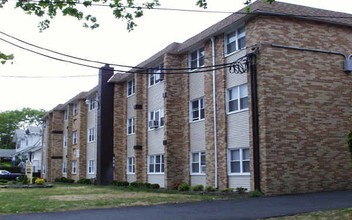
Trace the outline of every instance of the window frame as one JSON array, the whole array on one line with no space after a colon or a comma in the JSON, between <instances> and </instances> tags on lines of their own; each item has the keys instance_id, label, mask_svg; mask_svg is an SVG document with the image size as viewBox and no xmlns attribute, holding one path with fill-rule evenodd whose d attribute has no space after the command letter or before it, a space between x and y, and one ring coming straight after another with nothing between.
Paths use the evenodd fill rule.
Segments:
<instances>
[{"instance_id":1,"label":"window frame","mask_svg":"<svg viewBox=\"0 0 352 220\"><path fill-rule=\"evenodd\" d=\"M205 106L204 97L200 97L202 98L195 99L190 101L189 105L190 113L189 118L190 122L196 122L205 120ZM195 120L194 121L193 114L194 110L193 109L193 102L196 102L194 101L198 101L198 113L199 119ZM201 113L203 109L204 113L204 118L201 118ZM199 107L201 106L201 103L203 103L203 108Z\"/></svg>"},{"instance_id":2,"label":"window frame","mask_svg":"<svg viewBox=\"0 0 352 220\"><path fill-rule=\"evenodd\" d=\"M135 174L135 157L133 156L131 157L127 157L127 174Z\"/></svg>"},{"instance_id":3,"label":"window frame","mask_svg":"<svg viewBox=\"0 0 352 220\"><path fill-rule=\"evenodd\" d=\"M77 131L73 131L72 136L72 143L73 145L77 145L78 141L78 136Z\"/></svg>"},{"instance_id":4,"label":"window frame","mask_svg":"<svg viewBox=\"0 0 352 220\"><path fill-rule=\"evenodd\" d=\"M240 25L234 30L236 31L232 31L225 33L225 40L224 45L225 57L230 55L236 53L236 52L246 48L247 42L245 43L245 47L241 48L239 48L239 40L243 38L246 40L246 32L245 25ZM230 34L235 34L235 41L234 39L236 49L235 50L230 52L228 51L229 39L229 35L232 35ZM243 33L239 33L239 29L240 31L243 27L244 28L244 32Z\"/></svg>"},{"instance_id":5,"label":"window frame","mask_svg":"<svg viewBox=\"0 0 352 220\"><path fill-rule=\"evenodd\" d=\"M188 63L189 71L191 72L196 70L205 65L205 53L204 46L199 48L195 50L194 50L189 53ZM195 68L192 68L192 63L193 61L197 61L195 62L197 63ZM194 59L192 59L192 54L193 54L196 53L197 55L198 56ZM200 63L201 57L203 60L203 64L201 66ZM201 56L201 51L203 51L203 55Z\"/></svg>"},{"instance_id":6,"label":"window frame","mask_svg":"<svg viewBox=\"0 0 352 220\"><path fill-rule=\"evenodd\" d=\"M126 90L127 97L133 96L135 93L135 80L133 77L131 80L127 81L127 92ZM130 84L131 82L131 86ZM129 92L130 91L132 92Z\"/></svg>"},{"instance_id":7,"label":"window frame","mask_svg":"<svg viewBox=\"0 0 352 220\"><path fill-rule=\"evenodd\" d=\"M193 152L190 152L190 175L206 175L206 152L204 151L197 151ZM193 163L196 163L194 162L193 161L193 154L198 154L198 172L194 172L193 169ZM205 164L204 166L205 168L205 172L202 172L202 166L203 168L202 161L203 161L202 158L203 154L205 157L205 162L204 160Z\"/></svg>"},{"instance_id":8,"label":"window frame","mask_svg":"<svg viewBox=\"0 0 352 220\"><path fill-rule=\"evenodd\" d=\"M94 110L95 108L95 103L96 103L95 99L89 99L89 101L88 108L89 112Z\"/></svg>"},{"instance_id":9,"label":"window frame","mask_svg":"<svg viewBox=\"0 0 352 220\"><path fill-rule=\"evenodd\" d=\"M164 108L160 108L162 109L159 109L151 111L148 112L148 131L149 131L161 128L165 126L165 125ZM152 119L153 118L153 122L155 120L155 116L157 112L158 113L158 117L159 115L157 122L158 120L158 125L160 125L156 128L153 128L149 127L149 122L152 121ZM151 115L151 113L153 113L153 117Z\"/></svg>"},{"instance_id":10,"label":"window frame","mask_svg":"<svg viewBox=\"0 0 352 220\"><path fill-rule=\"evenodd\" d=\"M249 172L243 172L243 162L249 162L249 169L251 165L250 154L250 148L248 147L242 147L240 148L229 148L227 154L228 152L228 158L227 156L228 164L228 175L231 176L242 175L246 175L246 176L250 175L250 169ZM239 162L240 164L240 172L231 172L231 162ZM239 160L231 160L231 151L236 151L238 150L239 152ZM248 150L249 152L249 159L244 160L243 157L243 150Z\"/></svg>"},{"instance_id":11,"label":"window frame","mask_svg":"<svg viewBox=\"0 0 352 220\"><path fill-rule=\"evenodd\" d=\"M67 174L67 164L65 163L68 163L64 161L62 164L62 174Z\"/></svg>"},{"instance_id":12,"label":"window frame","mask_svg":"<svg viewBox=\"0 0 352 220\"><path fill-rule=\"evenodd\" d=\"M64 112L64 121L67 121L68 119L68 112L67 108Z\"/></svg>"},{"instance_id":13,"label":"window frame","mask_svg":"<svg viewBox=\"0 0 352 220\"><path fill-rule=\"evenodd\" d=\"M248 100L249 102L248 90L248 83L247 83L236 86L232 87L233 88L228 88L226 94L226 110L227 114L238 113L236 112L246 111L249 109ZM237 101L238 109L236 110L230 111L230 101L235 101L236 99ZM230 100L230 91L234 90L232 89L237 89L237 97L234 99L232 99ZM241 108L241 98L247 98L247 108ZM247 95L242 97L241 94L241 90L240 88L244 86L246 86L247 88Z\"/></svg>"},{"instance_id":14,"label":"window frame","mask_svg":"<svg viewBox=\"0 0 352 220\"><path fill-rule=\"evenodd\" d=\"M162 81L163 81L163 77L161 77L159 76L164 74L163 72L164 64L162 63L149 71L148 78L148 88L156 85Z\"/></svg>"},{"instance_id":15,"label":"window frame","mask_svg":"<svg viewBox=\"0 0 352 220\"><path fill-rule=\"evenodd\" d=\"M73 114L74 116L78 114L78 103L73 103Z\"/></svg>"},{"instance_id":16,"label":"window frame","mask_svg":"<svg viewBox=\"0 0 352 220\"><path fill-rule=\"evenodd\" d=\"M88 167L87 173L90 174L95 174L95 165L94 167L95 161L93 160L88 160L88 164L87 169Z\"/></svg>"},{"instance_id":17,"label":"window frame","mask_svg":"<svg viewBox=\"0 0 352 220\"><path fill-rule=\"evenodd\" d=\"M165 168L164 154L156 154L152 155L148 155L148 172L146 173L151 174L164 174ZM157 172L156 173L156 168L158 164L160 166L159 169L161 171ZM160 159L160 162L158 163L156 163L156 159L159 155ZM151 165L153 165L153 172L151 171L150 166ZM153 163L151 163L151 158L153 158Z\"/></svg>"},{"instance_id":18,"label":"window frame","mask_svg":"<svg viewBox=\"0 0 352 220\"><path fill-rule=\"evenodd\" d=\"M74 160L72 162L72 170L71 174L77 174L77 162L78 161Z\"/></svg>"},{"instance_id":19,"label":"window frame","mask_svg":"<svg viewBox=\"0 0 352 220\"><path fill-rule=\"evenodd\" d=\"M129 118L127 120L127 135L131 135L135 134L135 118L133 117ZM129 132L129 128L131 127L131 132Z\"/></svg>"},{"instance_id":20,"label":"window frame","mask_svg":"<svg viewBox=\"0 0 352 220\"><path fill-rule=\"evenodd\" d=\"M95 142L96 139L95 138L96 134L95 136L95 127L91 127L90 129L89 127L87 134L88 132L87 139L87 143L90 143Z\"/></svg>"},{"instance_id":21,"label":"window frame","mask_svg":"<svg viewBox=\"0 0 352 220\"><path fill-rule=\"evenodd\" d=\"M67 148L67 135L64 135L63 138L63 148Z\"/></svg>"}]
</instances>

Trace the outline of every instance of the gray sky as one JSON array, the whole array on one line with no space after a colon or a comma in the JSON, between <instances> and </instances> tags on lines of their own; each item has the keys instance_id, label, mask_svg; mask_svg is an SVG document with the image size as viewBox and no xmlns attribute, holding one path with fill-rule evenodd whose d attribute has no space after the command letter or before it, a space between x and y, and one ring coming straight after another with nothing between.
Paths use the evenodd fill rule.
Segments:
<instances>
[{"instance_id":1,"label":"gray sky","mask_svg":"<svg viewBox=\"0 0 352 220\"><path fill-rule=\"evenodd\" d=\"M120 20L115 19L108 7L94 7L88 11L97 17L101 27L95 30L86 29L82 27L82 21L78 21L73 18L58 16L52 22L50 28L40 34L37 26L40 19L32 15L27 15L20 9L14 9L14 0L10 1L0 12L0 31L1 31L33 44L63 53L88 59L98 60L109 63L116 63L134 66L143 61L173 42L182 42L229 15L225 14L195 13L163 11L155 10L145 11L145 15L140 19L136 20L139 25L131 32L126 31L126 23ZM97 76L80 78L42 78L38 79L18 78L6 78L0 77L0 111L19 109L26 107L49 110L58 104L63 103L80 92L89 90L97 84ZM0 65L0 75L43 76L93 75L98 74L97 70L56 61L27 52L0 41L0 51L8 54L12 52L15 56L15 60L4 65ZM280 0L285 2L343 12L352 14L352 0ZM231 11L235 12L243 7L244 0L208 0L208 10ZM196 0L160 0L162 7L192 9L200 9L195 6ZM23 46L27 46L9 39L0 33L0 37Z\"/></svg>"}]
</instances>

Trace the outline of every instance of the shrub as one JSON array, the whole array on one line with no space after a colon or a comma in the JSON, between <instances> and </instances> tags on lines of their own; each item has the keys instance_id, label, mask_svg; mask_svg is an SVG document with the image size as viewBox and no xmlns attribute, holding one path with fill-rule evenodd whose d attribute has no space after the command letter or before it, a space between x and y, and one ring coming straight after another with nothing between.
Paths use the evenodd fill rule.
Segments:
<instances>
[{"instance_id":1,"label":"shrub","mask_svg":"<svg viewBox=\"0 0 352 220\"><path fill-rule=\"evenodd\" d=\"M7 183L9 181L5 179L0 179L0 183Z\"/></svg>"},{"instance_id":2,"label":"shrub","mask_svg":"<svg viewBox=\"0 0 352 220\"><path fill-rule=\"evenodd\" d=\"M228 193L229 192L233 192L234 189L232 188L227 188L219 190L222 192Z\"/></svg>"},{"instance_id":3,"label":"shrub","mask_svg":"<svg viewBox=\"0 0 352 220\"><path fill-rule=\"evenodd\" d=\"M10 181L6 184L12 185L10 184L16 184L18 182L14 181Z\"/></svg>"},{"instance_id":4,"label":"shrub","mask_svg":"<svg viewBox=\"0 0 352 220\"><path fill-rule=\"evenodd\" d=\"M179 185L178 190L179 192L188 191L190 190L190 186L186 183L183 183Z\"/></svg>"},{"instance_id":5,"label":"shrub","mask_svg":"<svg viewBox=\"0 0 352 220\"><path fill-rule=\"evenodd\" d=\"M173 188L174 190L178 190L178 187L182 184L180 183L175 183Z\"/></svg>"},{"instance_id":6,"label":"shrub","mask_svg":"<svg viewBox=\"0 0 352 220\"><path fill-rule=\"evenodd\" d=\"M217 190L212 186L207 186L206 188L205 186L205 191L208 192L214 192Z\"/></svg>"},{"instance_id":7,"label":"shrub","mask_svg":"<svg viewBox=\"0 0 352 220\"><path fill-rule=\"evenodd\" d=\"M158 184L150 184L150 187L148 188L155 189L159 189L160 187L160 185Z\"/></svg>"},{"instance_id":8,"label":"shrub","mask_svg":"<svg viewBox=\"0 0 352 220\"><path fill-rule=\"evenodd\" d=\"M55 180L55 182L68 183L74 183L74 180L69 178L63 177L59 178L55 178L54 182Z\"/></svg>"},{"instance_id":9,"label":"shrub","mask_svg":"<svg viewBox=\"0 0 352 220\"><path fill-rule=\"evenodd\" d=\"M12 173L21 173L21 167L10 167L2 166L1 165L0 170L6 170Z\"/></svg>"},{"instance_id":10,"label":"shrub","mask_svg":"<svg viewBox=\"0 0 352 220\"><path fill-rule=\"evenodd\" d=\"M130 186L134 188L152 188L152 185L154 184L148 183L135 182L131 182L133 183L130 183ZM155 185L154 187L156 187Z\"/></svg>"},{"instance_id":11,"label":"shrub","mask_svg":"<svg viewBox=\"0 0 352 220\"><path fill-rule=\"evenodd\" d=\"M23 176L19 176L18 178L18 182L24 184L29 184L29 180L27 176L25 175Z\"/></svg>"},{"instance_id":12,"label":"shrub","mask_svg":"<svg viewBox=\"0 0 352 220\"><path fill-rule=\"evenodd\" d=\"M203 191L204 190L204 186L202 185L194 185L196 186L191 186L191 190L194 191Z\"/></svg>"},{"instance_id":13,"label":"shrub","mask_svg":"<svg viewBox=\"0 0 352 220\"><path fill-rule=\"evenodd\" d=\"M40 178L36 178L35 183L35 184L39 185L43 185L45 182L45 180Z\"/></svg>"},{"instance_id":14,"label":"shrub","mask_svg":"<svg viewBox=\"0 0 352 220\"><path fill-rule=\"evenodd\" d=\"M249 197L260 197L261 196L261 192L259 190L255 190L250 192L249 193Z\"/></svg>"},{"instance_id":15,"label":"shrub","mask_svg":"<svg viewBox=\"0 0 352 220\"><path fill-rule=\"evenodd\" d=\"M236 191L238 194L242 194L246 192L247 190L247 188L239 187L238 188L237 186Z\"/></svg>"},{"instance_id":16,"label":"shrub","mask_svg":"<svg viewBox=\"0 0 352 220\"><path fill-rule=\"evenodd\" d=\"M131 182L130 185L132 187L137 187L138 185L138 183L136 182Z\"/></svg>"},{"instance_id":17,"label":"shrub","mask_svg":"<svg viewBox=\"0 0 352 220\"><path fill-rule=\"evenodd\" d=\"M113 180L111 183L112 185L120 187L125 187L129 186L129 182L125 181L119 181Z\"/></svg>"},{"instance_id":18,"label":"shrub","mask_svg":"<svg viewBox=\"0 0 352 220\"><path fill-rule=\"evenodd\" d=\"M33 177L32 180L32 184L35 184L35 182L38 178L37 177Z\"/></svg>"},{"instance_id":19,"label":"shrub","mask_svg":"<svg viewBox=\"0 0 352 220\"><path fill-rule=\"evenodd\" d=\"M91 179L81 178L83 179L80 179L76 182L79 184L85 184L89 185L92 184Z\"/></svg>"}]
</instances>

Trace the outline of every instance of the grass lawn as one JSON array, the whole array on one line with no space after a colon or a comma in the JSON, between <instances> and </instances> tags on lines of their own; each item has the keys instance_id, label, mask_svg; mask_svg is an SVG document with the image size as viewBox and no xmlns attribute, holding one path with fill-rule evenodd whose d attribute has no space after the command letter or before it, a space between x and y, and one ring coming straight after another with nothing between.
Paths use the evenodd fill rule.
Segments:
<instances>
[{"instance_id":1,"label":"grass lawn","mask_svg":"<svg viewBox=\"0 0 352 220\"><path fill-rule=\"evenodd\" d=\"M217 199L222 199L218 196L176 193L171 192L159 191L130 190L107 186L77 185L67 185L55 184L53 188L38 188L34 189L24 188L0 188L0 214L22 213L35 212L47 212L64 210L85 209L91 208L114 207L157 204L170 203L192 202L199 201Z\"/></svg>"},{"instance_id":2,"label":"grass lawn","mask_svg":"<svg viewBox=\"0 0 352 220\"><path fill-rule=\"evenodd\" d=\"M345 209L339 209L324 211L310 213L297 215L293 216L282 217L276 218L271 218L271 220L348 220L352 219L352 208L347 208Z\"/></svg>"}]
</instances>

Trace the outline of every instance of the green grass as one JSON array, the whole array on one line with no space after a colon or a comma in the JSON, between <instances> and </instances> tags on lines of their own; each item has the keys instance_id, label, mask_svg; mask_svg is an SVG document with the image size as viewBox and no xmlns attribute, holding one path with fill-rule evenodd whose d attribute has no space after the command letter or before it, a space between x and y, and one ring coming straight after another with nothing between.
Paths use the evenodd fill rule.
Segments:
<instances>
[{"instance_id":1,"label":"green grass","mask_svg":"<svg viewBox=\"0 0 352 220\"><path fill-rule=\"evenodd\" d=\"M6 162L8 161L4 162L0 162L0 167L3 167L1 166L6 167L11 167L11 162Z\"/></svg>"},{"instance_id":2,"label":"green grass","mask_svg":"<svg viewBox=\"0 0 352 220\"><path fill-rule=\"evenodd\" d=\"M348 220L352 219L352 208L346 208L344 209L339 209L324 211L315 212L303 214L292 216L283 217L275 218L271 218L271 220Z\"/></svg>"},{"instance_id":3,"label":"green grass","mask_svg":"<svg viewBox=\"0 0 352 220\"><path fill-rule=\"evenodd\" d=\"M53 188L39 188L33 189L23 188L25 189L6 188L0 189L0 214L39 212L46 212L68 210L96 208L109 207L134 206L132 205L148 205L168 203L172 203L191 202L218 199L222 199L219 196L203 195L180 193L152 190L140 190L122 189L115 187L91 186L72 184L74 185L55 184Z\"/></svg>"}]
</instances>

